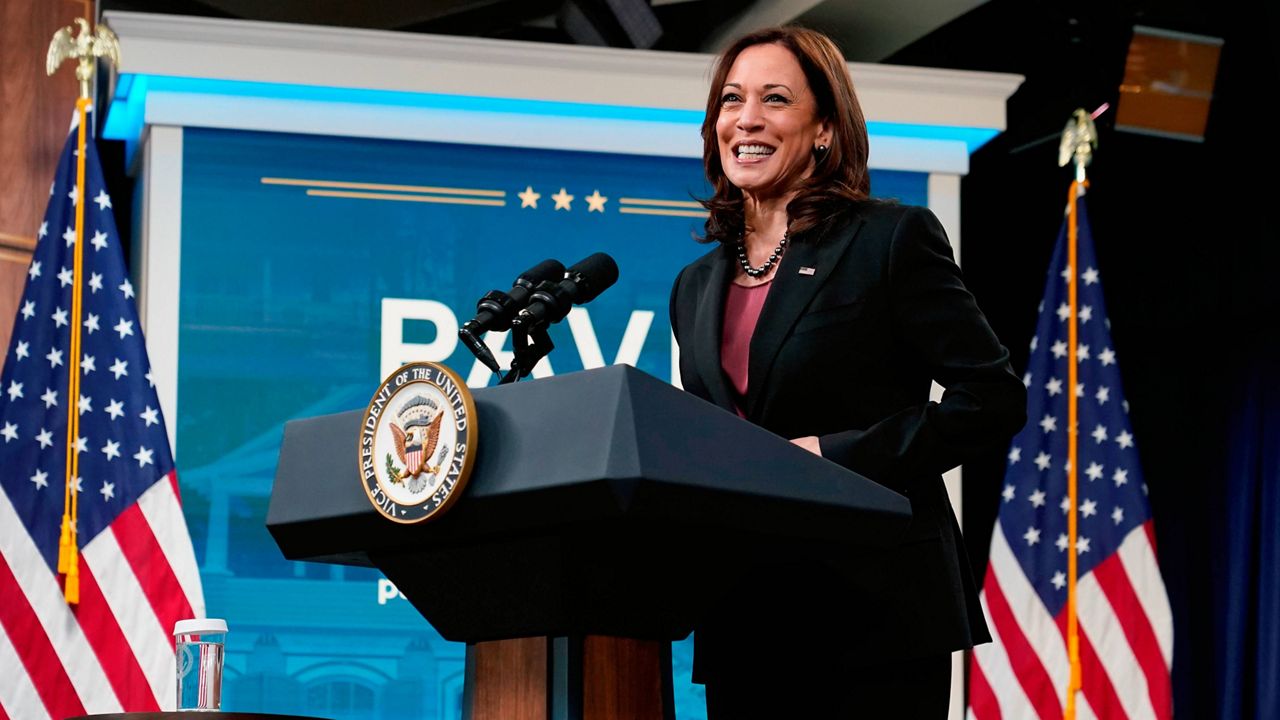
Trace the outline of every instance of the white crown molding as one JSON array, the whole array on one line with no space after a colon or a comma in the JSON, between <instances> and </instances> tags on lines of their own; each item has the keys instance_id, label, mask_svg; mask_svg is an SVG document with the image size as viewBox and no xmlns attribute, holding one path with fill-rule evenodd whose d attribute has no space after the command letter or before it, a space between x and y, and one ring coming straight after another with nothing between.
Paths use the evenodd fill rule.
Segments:
<instances>
[{"instance_id":1,"label":"white crown molding","mask_svg":"<svg viewBox=\"0 0 1280 720\"><path fill-rule=\"evenodd\" d=\"M708 55L440 36L382 31L111 11L103 17L121 39L122 62L119 72L201 78L456 95L494 97L702 111L714 56ZM850 70L869 121L1004 130L1006 100L1024 80L1020 75L852 63Z\"/></svg>"}]
</instances>

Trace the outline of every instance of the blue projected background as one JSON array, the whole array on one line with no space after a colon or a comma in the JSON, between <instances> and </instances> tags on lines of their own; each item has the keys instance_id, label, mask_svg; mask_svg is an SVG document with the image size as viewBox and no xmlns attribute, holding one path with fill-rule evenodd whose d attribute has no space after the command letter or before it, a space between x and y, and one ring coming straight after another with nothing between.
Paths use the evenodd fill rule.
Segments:
<instances>
[{"instance_id":1,"label":"blue projected background","mask_svg":"<svg viewBox=\"0 0 1280 720\"><path fill-rule=\"evenodd\" d=\"M490 289L506 289L517 273L550 256L569 264L598 250L615 256L622 272L618 284L592 303L572 328L565 322L552 330L551 372L563 373L618 359L670 380L671 346L666 300L678 269L708 249L691 239L703 222L689 202L707 191L698 160L228 131L187 128L184 137L177 453L184 503L202 572L209 615L229 620L224 710L311 714L343 719L461 717L464 646L445 641L373 570L286 561L265 529L265 516L284 422L295 418L356 409L366 405L386 362L413 359L443 360L474 384L489 382L462 345L452 346L452 322L470 319L476 299ZM689 682L692 648L687 640L673 648L677 715L682 720L706 718L702 690ZM926 174L873 172L876 195L926 205ZM384 348L419 343L406 357L383 358Z\"/></svg>"}]
</instances>

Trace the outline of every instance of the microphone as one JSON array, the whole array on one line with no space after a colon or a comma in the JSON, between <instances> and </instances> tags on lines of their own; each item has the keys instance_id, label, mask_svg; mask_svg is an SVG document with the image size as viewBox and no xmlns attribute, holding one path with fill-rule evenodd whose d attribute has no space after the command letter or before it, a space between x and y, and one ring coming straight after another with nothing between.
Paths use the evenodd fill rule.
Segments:
<instances>
[{"instance_id":1,"label":"microphone","mask_svg":"<svg viewBox=\"0 0 1280 720\"><path fill-rule=\"evenodd\" d=\"M478 338L489 330L505 331L511 329L513 319L518 311L528 303L536 287L542 284L561 280L565 275L565 268L558 260L547 259L530 268L516 278L509 293L496 290L490 291L477 302L477 315L458 330L459 337L473 354L495 373L501 373L501 368L486 345Z\"/></svg>"},{"instance_id":2,"label":"microphone","mask_svg":"<svg viewBox=\"0 0 1280 720\"><path fill-rule=\"evenodd\" d=\"M592 300L617 281L619 272L616 262L606 253L595 253L569 268L563 279L558 282L547 281L539 284L530 297L527 305L511 322L512 327L530 332L559 321L566 316L572 305L582 305Z\"/></svg>"}]
</instances>

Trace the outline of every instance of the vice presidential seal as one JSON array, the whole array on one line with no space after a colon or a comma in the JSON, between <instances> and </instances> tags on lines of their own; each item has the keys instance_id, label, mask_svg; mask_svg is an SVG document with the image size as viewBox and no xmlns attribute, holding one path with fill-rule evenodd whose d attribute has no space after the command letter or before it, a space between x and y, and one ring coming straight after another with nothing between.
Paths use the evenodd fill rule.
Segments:
<instances>
[{"instance_id":1,"label":"vice presidential seal","mask_svg":"<svg viewBox=\"0 0 1280 720\"><path fill-rule=\"evenodd\" d=\"M372 503L385 517L400 523L422 522L446 510L462 493L474 463L476 439L475 406L469 390L458 375L442 365L423 361L402 366L383 381L366 410L360 428L358 448L362 484Z\"/></svg>"}]
</instances>

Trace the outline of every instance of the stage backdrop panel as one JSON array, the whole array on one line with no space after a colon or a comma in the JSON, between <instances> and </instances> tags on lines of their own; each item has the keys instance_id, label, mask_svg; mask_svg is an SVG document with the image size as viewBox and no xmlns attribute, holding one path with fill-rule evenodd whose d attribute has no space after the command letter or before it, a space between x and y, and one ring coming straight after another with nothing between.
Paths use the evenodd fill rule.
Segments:
<instances>
[{"instance_id":1,"label":"stage backdrop panel","mask_svg":"<svg viewBox=\"0 0 1280 720\"><path fill-rule=\"evenodd\" d=\"M671 379L672 345L667 309L670 286L678 269L710 248L693 241L705 217L693 199L708 192L699 161L688 159L186 128L184 137L177 440L180 479L207 593L209 614L230 622L224 709L322 715L337 718L460 718L464 647L443 640L377 571L284 561L264 525L283 425L287 420L363 407L387 367L412 359L442 360L477 386L495 381L455 340L456 325L472 317L476 299L490 289L507 289L516 274L550 256L569 264L598 250L610 253L621 267L619 283L551 332L556 347L542 373L562 373L624 361L661 378ZM674 647L677 713L681 720L706 717L701 688L689 682L692 648L688 640ZM874 172L876 195L927 205L927 173Z\"/></svg>"}]
</instances>

